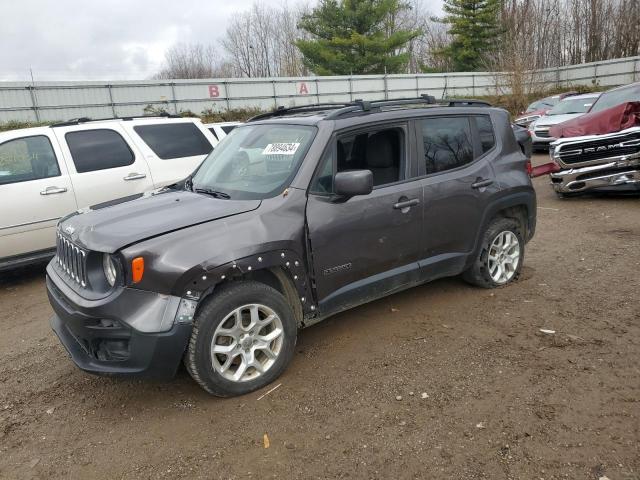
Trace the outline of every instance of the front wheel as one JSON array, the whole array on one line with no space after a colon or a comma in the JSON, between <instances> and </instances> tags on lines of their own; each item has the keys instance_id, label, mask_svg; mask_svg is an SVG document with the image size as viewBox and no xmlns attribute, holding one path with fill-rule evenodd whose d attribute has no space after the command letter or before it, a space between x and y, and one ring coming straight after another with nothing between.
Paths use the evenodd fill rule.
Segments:
<instances>
[{"instance_id":1,"label":"front wheel","mask_svg":"<svg viewBox=\"0 0 640 480\"><path fill-rule=\"evenodd\" d=\"M293 313L283 296L276 290L262 283L250 281L236 283L221 287L202 307L195 316L193 332L185 357L187 370L200 386L213 395L225 397L245 394L265 386L277 378L284 370L293 356L297 333L297 328Z\"/></svg>"},{"instance_id":2,"label":"front wheel","mask_svg":"<svg viewBox=\"0 0 640 480\"><path fill-rule=\"evenodd\" d=\"M520 274L524 258L524 241L519 222L513 219L500 217L495 219L490 223L483 236L480 251L472 266L463 273L463 278L471 284L485 288L495 288L517 280Z\"/></svg>"}]
</instances>

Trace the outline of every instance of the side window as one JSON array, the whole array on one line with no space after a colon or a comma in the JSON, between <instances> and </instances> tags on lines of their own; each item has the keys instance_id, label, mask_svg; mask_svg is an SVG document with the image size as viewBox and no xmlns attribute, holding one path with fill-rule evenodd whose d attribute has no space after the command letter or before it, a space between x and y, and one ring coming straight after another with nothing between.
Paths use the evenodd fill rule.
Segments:
<instances>
[{"instance_id":1,"label":"side window","mask_svg":"<svg viewBox=\"0 0 640 480\"><path fill-rule=\"evenodd\" d=\"M214 128L212 127L208 128L208 129L212 134L214 137L214 138L218 139L217 135Z\"/></svg>"},{"instance_id":2,"label":"side window","mask_svg":"<svg viewBox=\"0 0 640 480\"><path fill-rule=\"evenodd\" d=\"M13 139L0 144L0 185L59 176L60 172L58 163L50 141L45 135Z\"/></svg>"},{"instance_id":3,"label":"side window","mask_svg":"<svg viewBox=\"0 0 640 480\"><path fill-rule=\"evenodd\" d=\"M487 115L476 116L475 118L482 150L482 153L485 153L490 150L495 146L495 139L493 127L490 117Z\"/></svg>"},{"instance_id":4,"label":"side window","mask_svg":"<svg viewBox=\"0 0 640 480\"><path fill-rule=\"evenodd\" d=\"M373 187L397 182L404 178L403 171L404 162L403 158L404 152L403 131L397 127L373 132L364 132L342 137L337 140L337 172L356 169L367 169L373 172Z\"/></svg>"},{"instance_id":5,"label":"side window","mask_svg":"<svg viewBox=\"0 0 640 480\"><path fill-rule=\"evenodd\" d=\"M427 174L440 172L452 169L471 163L474 159L473 144L469 117L435 117L421 120L421 125L424 147L424 156Z\"/></svg>"},{"instance_id":6,"label":"side window","mask_svg":"<svg viewBox=\"0 0 640 480\"><path fill-rule=\"evenodd\" d=\"M70 132L65 135L77 173L82 173L113 168L121 167L133 164L135 160L134 154L120 134L113 130L107 129L97 129L93 130L89 130Z\"/></svg>"},{"instance_id":7,"label":"side window","mask_svg":"<svg viewBox=\"0 0 640 480\"><path fill-rule=\"evenodd\" d=\"M224 134L229 134L236 126L237 125L232 125L228 126L221 126L222 130L226 133Z\"/></svg>"},{"instance_id":8,"label":"side window","mask_svg":"<svg viewBox=\"0 0 640 480\"><path fill-rule=\"evenodd\" d=\"M401 128L390 128L371 132L360 132L339 137L336 146L336 168L334 172L333 159L333 150L329 150L321 160L322 164L312 184L311 191L315 193L332 193L334 173L351 170L357 170L368 169L373 173L373 187L399 182L404 178L404 134Z\"/></svg>"},{"instance_id":9,"label":"side window","mask_svg":"<svg viewBox=\"0 0 640 480\"><path fill-rule=\"evenodd\" d=\"M134 130L159 158L164 160L203 155L210 153L213 148L207 139L197 127L192 123L170 123L166 124L144 125L134 126Z\"/></svg>"}]
</instances>

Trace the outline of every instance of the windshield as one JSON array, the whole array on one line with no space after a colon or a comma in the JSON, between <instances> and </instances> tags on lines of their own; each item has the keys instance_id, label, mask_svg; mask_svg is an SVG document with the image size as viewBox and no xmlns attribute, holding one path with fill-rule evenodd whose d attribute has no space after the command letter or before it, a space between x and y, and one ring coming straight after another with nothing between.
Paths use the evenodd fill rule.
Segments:
<instances>
[{"instance_id":1,"label":"windshield","mask_svg":"<svg viewBox=\"0 0 640 480\"><path fill-rule=\"evenodd\" d=\"M278 124L268 125L246 125L236 128L225 137L204 161L192 178L192 189L213 192L220 198L243 199L260 199L269 198L283 191L295 174L297 169L316 133L316 127Z\"/></svg>"},{"instance_id":2,"label":"windshield","mask_svg":"<svg viewBox=\"0 0 640 480\"><path fill-rule=\"evenodd\" d=\"M559 101L559 97L555 97L547 97L540 100L534 102L529 105L526 111L526 113L532 112L538 110L554 107Z\"/></svg>"},{"instance_id":3,"label":"windshield","mask_svg":"<svg viewBox=\"0 0 640 480\"><path fill-rule=\"evenodd\" d=\"M629 87L603 93L593 105L590 112L598 112L628 102L640 101L640 83Z\"/></svg>"},{"instance_id":4,"label":"windshield","mask_svg":"<svg viewBox=\"0 0 640 480\"><path fill-rule=\"evenodd\" d=\"M552 109L546 115L574 114L582 113L586 113L593 104L597 97L592 97L588 98L577 99L573 98L566 99L560 102Z\"/></svg>"}]
</instances>

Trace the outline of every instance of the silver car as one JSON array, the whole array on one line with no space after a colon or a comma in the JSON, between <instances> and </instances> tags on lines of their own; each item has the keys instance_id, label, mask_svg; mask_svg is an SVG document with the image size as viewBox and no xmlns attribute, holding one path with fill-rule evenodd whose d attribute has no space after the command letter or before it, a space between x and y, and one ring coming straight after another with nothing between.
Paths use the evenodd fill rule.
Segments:
<instances>
[{"instance_id":1,"label":"silver car","mask_svg":"<svg viewBox=\"0 0 640 480\"><path fill-rule=\"evenodd\" d=\"M534 150L548 149L550 143L557 139L550 135L549 130L553 126L583 115L587 113L600 94L598 91L597 93L592 93L568 97L561 101L543 116L530 124L529 129L531 136Z\"/></svg>"}]
</instances>

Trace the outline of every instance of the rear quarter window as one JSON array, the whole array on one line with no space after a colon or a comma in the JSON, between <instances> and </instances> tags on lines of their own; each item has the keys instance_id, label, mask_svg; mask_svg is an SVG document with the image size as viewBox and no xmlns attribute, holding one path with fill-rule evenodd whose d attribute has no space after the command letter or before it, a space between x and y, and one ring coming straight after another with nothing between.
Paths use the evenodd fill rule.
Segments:
<instances>
[{"instance_id":1,"label":"rear quarter window","mask_svg":"<svg viewBox=\"0 0 640 480\"><path fill-rule=\"evenodd\" d=\"M159 158L165 160L187 157L206 155L211 152L213 147L200 130L192 123L172 123L168 124L142 125L134 126L134 130Z\"/></svg>"},{"instance_id":2,"label":"rear quarter window","mask_svg":"<svg viewBox=\"0 0 640 480\"><path fill-rule=\"evenodd\" d=\"M495 145L495 137L492 123L490 117L486 115L483 115L475 117L478 131L479 138L481 146L481 150L483 154L487 152L492 149Z\"/></svg>"}]
</instances>

